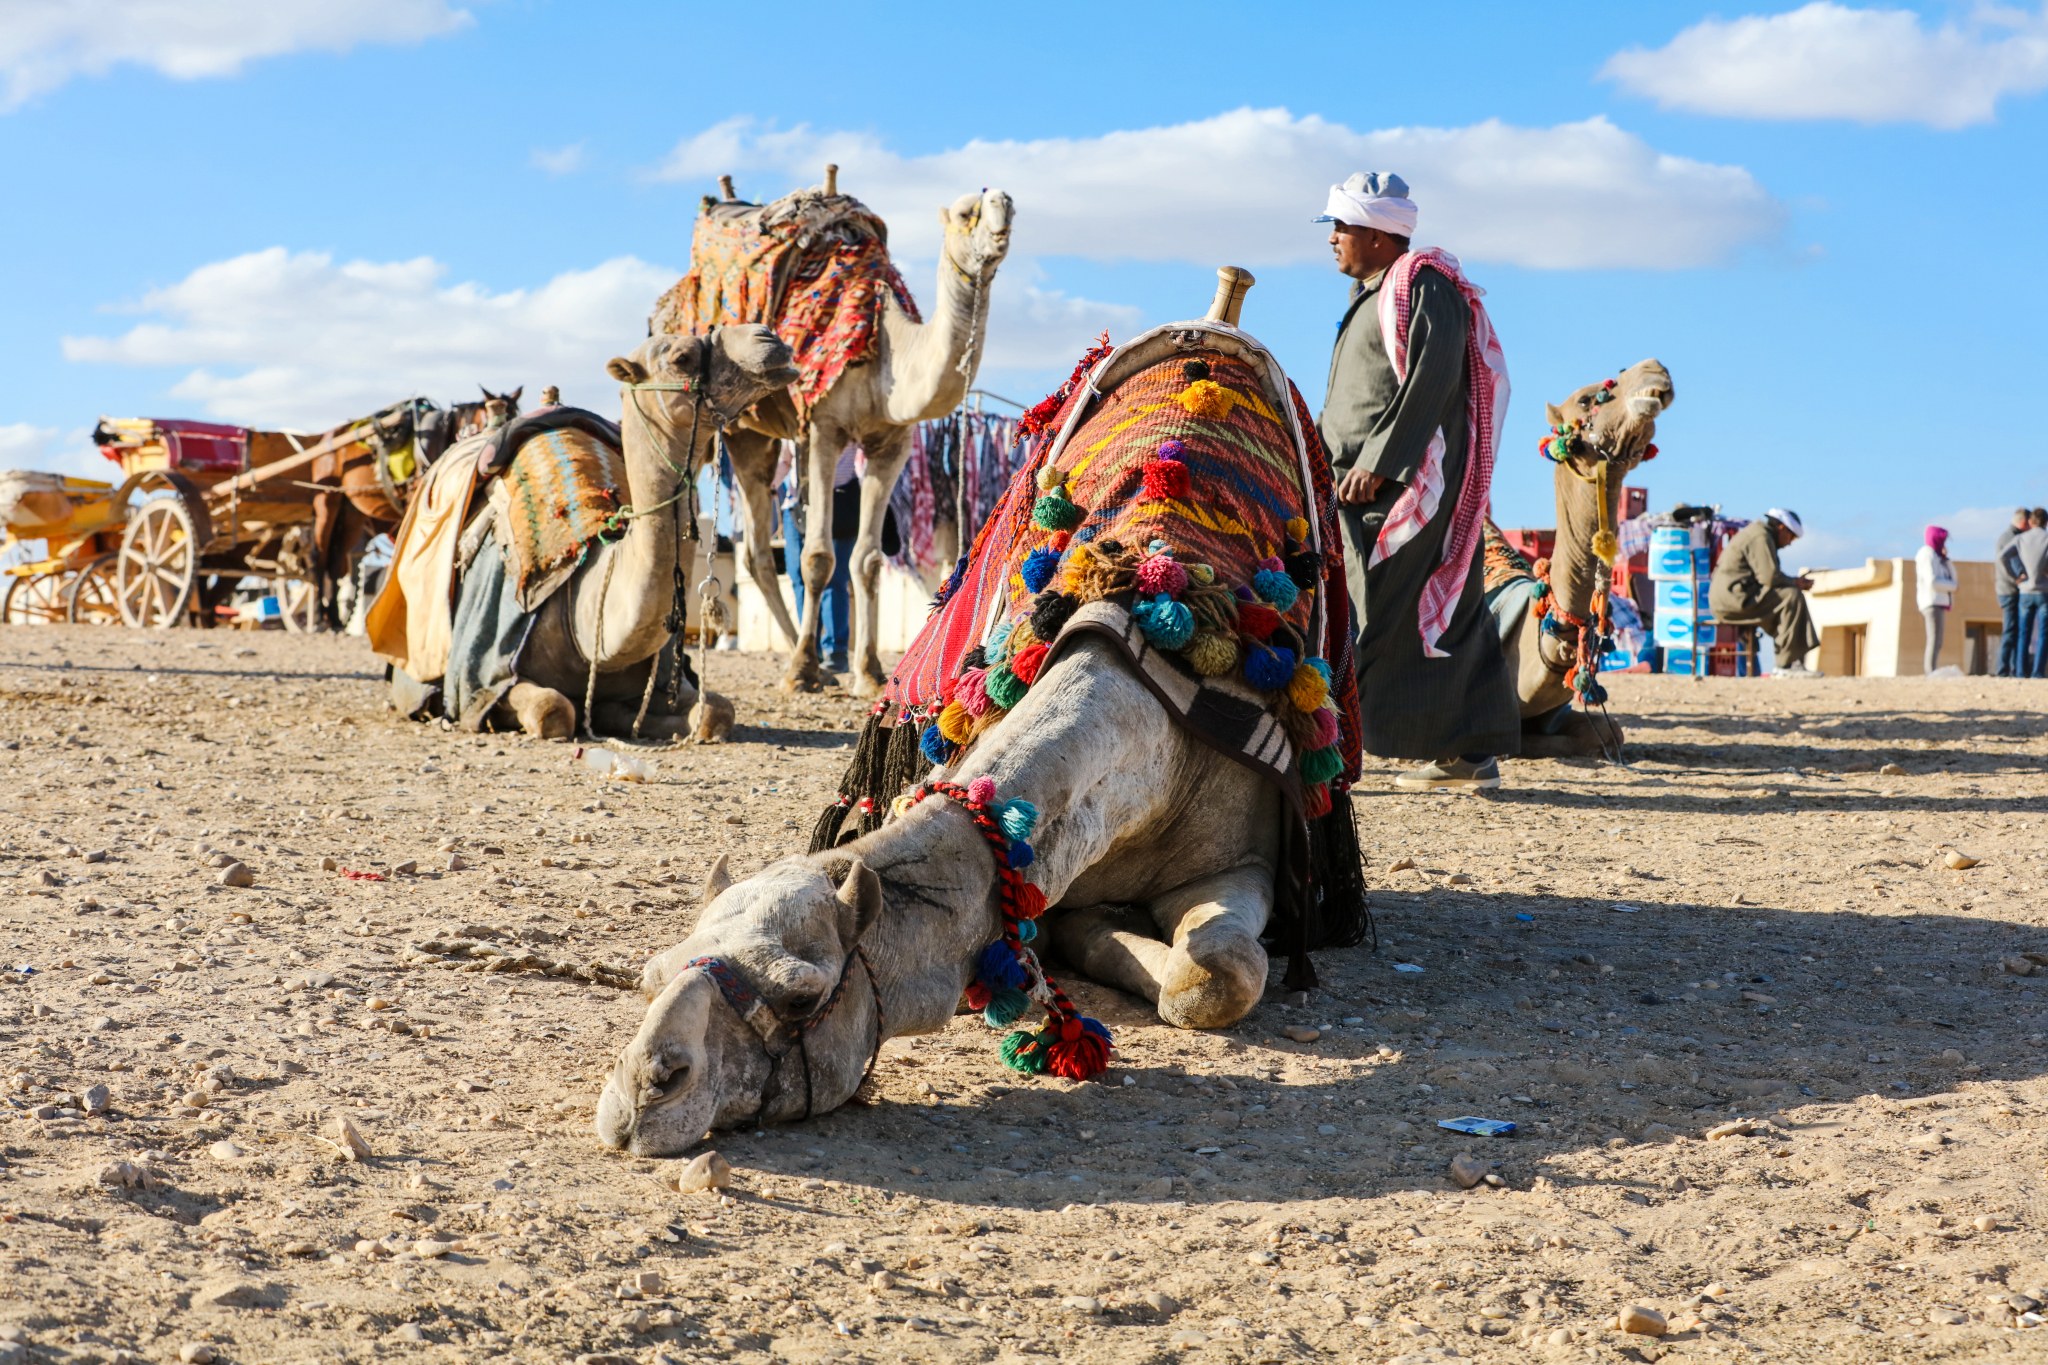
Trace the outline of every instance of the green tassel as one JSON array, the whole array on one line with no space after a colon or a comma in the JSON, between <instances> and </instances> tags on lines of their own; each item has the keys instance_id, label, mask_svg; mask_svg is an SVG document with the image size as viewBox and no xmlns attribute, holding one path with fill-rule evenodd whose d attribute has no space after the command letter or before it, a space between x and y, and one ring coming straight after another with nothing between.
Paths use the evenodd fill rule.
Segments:
<instances>
[{"instance_id":1,"label":"green tassel","mask_svg":"<svg viewBox=\"0 0 2048 1365\"><path fill-rule=\"evenodd\" d=\"M990 701L1003 710L1013 709L1025 697L1029 687L1011 671L1007 664L998 664L987 671L984 681L985 690Z\"/></svg>"},{"instance_id":2,"label":"green tassel","mask_svg":"<svg viewBox=\"0 0 2048 1365\"><path fill-rule=\"evenodd\" d=\"M1043 1074L1047 1069L1049 1061L1047 1049L1038 1033L1019 1029L1006 1036L1001 1045L1003 1060L1010 1069L1027 1074Z\"/></svg>"},{"instance_id":3,"label":"green tassel","mask_svg":"<svg viewBox=\"0 0 2048 1365\"><path fill-rule=\"evenodd\" d=\"M1301 777L1303 782L1311 786L1330 781L1342 772L1343 760L1337 746L1333 745L1304 754L1301 760Z\"/></svg>"},{"instance_id":4,"label":"green tassel","mask_svg":"<svg viewBox=\"0 0 2048 1365\"><path fill-rule=\"evenodd\" d=\"M1070 530L1079 525L1083 518L1081 510L1068 498L1063 486L1049 490L1034 503L1033 520L1038 527L1051 531Z\"/></svg>"},{"instance_id":5,"label":"green tassel","mask_svg":"<svg viewBox=\"0 0 2048 1365\"><path fill-rule=\"evenodd\" d=\"M1014 987L1001 987L992 992L988 1005L983 1010L985 1022L992 1027L1005 1028L1016 1022L1029 1009L1030 997Z\"/></svg>"}]
</instances>

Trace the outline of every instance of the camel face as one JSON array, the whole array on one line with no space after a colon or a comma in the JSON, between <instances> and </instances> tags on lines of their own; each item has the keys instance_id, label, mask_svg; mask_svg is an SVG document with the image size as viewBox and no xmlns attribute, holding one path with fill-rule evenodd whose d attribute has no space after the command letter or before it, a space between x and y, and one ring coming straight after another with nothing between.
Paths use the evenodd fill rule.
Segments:
<instances>
[{"instance_id":1,"label":"camel face","mask_svg":"<svg viewBox=\"0 0 2048 1365\"><path fill-rule=\"evenodd\" d=\"M986 189L978 194L965 194L941 211L940 216L949 236L949 251L955 263L970 276L983 277L1001 263L1009 248L1014 207L1010 195L999 189Z\"/></svg>"},{"instance_id":2,"label":"camel face","mask_svg":"<svg viewBox=\"0 0 2048 1365\"><path fill-rule=\"evenodd\" d=\"M1562 420L1586 419L1585 440L1608 457L1611 479L1636 467L1654 437L1656 420L1675 400L1675 391L1669 371L1655 358L1639 362L1619 375L1614 390L1617 399L1596 406L1592 400L1605 386L1593 384L1576 391L1556 413L1562 411Z\"/></svg>"},{"instance_id":3,"label":"camel face","mask_svg":"<svg viewBox=\"0 0 2048 1365\"><path fill-rule=\"evenodd\" d=\"M718 328L703 337L662 334L649 337L627 357L612 359L606 366L609 375L623 384L706 382L705 392L718 416L706 411L702 425L708 434L726 418L793 381L798 376L790 349L764 325L731 325ZM687 427L698 396L694 390L650 390L627 395L647 413L665 412L669 421Z\"/></svg>"},{"instance_id":4,"label":"camel face","mask_svg":"<svg viewBox=\"0 0 2048 1365\"><path fill-rule=\"evenodd\" d=\"M676 1155L701 1139L707 1130L761 1120L799 1118L805 1106L804 1052L795 1047L793 1025L821 1011L845 972L847 988L813 1033L871 1027L865 970L848 957L882 907L880 879L857 858L786 859L736 887L722 881L722 866L707 889L714 893L691 937L648 963L642 988L654 998L648 1014L607 1078L594 1126L605 1144L643 1156ZM747 1018L708 968L687 965L705 958L717 959L771 1012ZM844 1098L832 1059L846 1050L811 1043L812 1093ZM772 1066L770 1050L783 1058Z\"/></svg>"}]
</instances>

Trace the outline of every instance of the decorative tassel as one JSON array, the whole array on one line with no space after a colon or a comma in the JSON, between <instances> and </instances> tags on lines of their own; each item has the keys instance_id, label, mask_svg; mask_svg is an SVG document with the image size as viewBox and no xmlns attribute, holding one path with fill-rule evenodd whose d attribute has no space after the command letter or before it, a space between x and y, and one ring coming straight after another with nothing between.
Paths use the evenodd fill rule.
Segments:
<instances>
[{"instance_id":1,"label":"decorative tassel","mask_svg":"<svg viewBox=\"0 0 2048 1365\"><path fill-rule=\"evenodd\" d=\"M1300 763L1302 781L1309 784L1320 784L1329 782L1340 774L1343 768L1343 758L1340 750L1332 746L1314 750L1302 756Z\"/></svg>"},{"instance_id":2,"label":"decorative tassel","mask_svg":"<svg viewBox=\"0 0 2048 1365\"><path fill-rule=\"evenodd\" d=\"M1280 625L1280 615L1273 608L1257 602L1240 602L1237 618L1237 628L1240 633L1254 640L1263 641L1269 638Z\"/></svg>"},{"instance_id":3,"label":"decorative tassel","mask_svg":"<svg viewBox=\"0 0 2048 1365\"><path fill-rule=\"evenodd\" d=\"M1191 486L1190 473L1186 465L1178 461L1158 460L1146 464L1141 479L1141 488L1145 498L1171 501L1187 499Z\"/></svg>"},{"instance_id":4,"label":"decorative tassel","mask_svg":"<svg viewBox=\"0 0 2048 1365\"><path fill-rule=\"evenodd\" d=\"M967 787L968 801L978 805L986 805L996 800L997 786L993 779L985 775L971 779Z\"/></svg>"},{"instance_id":5,"label":"decorative tassel","mask_svg":"<svg viewBox=\"0 0 2048 1365\"><path fill-rule=\"evenodd\" d=\"M1047 1046L1038 1033L1021 1030L1006 1035L1001 1045L1001 1052L1005 1065L1011 1069L1026 1074L1044 1074L1048 1066Z\"/></svg>"},{"instance_id":6,"label":"decorative tassel","mask_svg":"<svg viewBox=\"0 0 2048 1365\"><path fill-rule=\"evenodd\" d=\"M1050 643L1056 640L1061 630L1080 604L1078 599L1067 593L1045 593L1037 597L1029 618L1033 634L1040 641Z\"/></svg>"},{"instance_id":7,"label":"decorative tassel","mask_svg":"<svg viewBox=\"0 0 2048 1365\"><path fill-rule=\"evenodd\" d=\"M1306 519L1298 516L1288 520L1284 525L1284 529L1287 535L1297 542L1306 543L1310 532L1310 526Z\"/></svg>"},{"instance_id":8,"label":"decorative tassel","mask_svg":"<svg viewBox=\"0 0 2048 1365\"><path fill-rule=\"evenodd\" d=\"M1295 709L1305 713L1311 713L1321 707L1329 692L1329 684L1323 675L1305 660L1297 666L1288 687L1288 697Z\"/></svg>"},{"instance_id":9,"label":"decorative tassel","mask_svg":"<svg viewBox=\"0 0 2048 1365\"><path fill-rule=\"evenodd\" d=\"M1020 943L1028 944L1034 941L1038 936L1038 930L1036 922L1031 920L1021 920L1016 927L1017 936Z\"/></svg>"},{"instance_id":10,"label":"decorative tassel","mask_svg":"<svg viewBox=\"0 0 2048 1365\"><path fill-rule=\"evenodd\" d=\"M1021 989L1027 982L1026 974L1014 951L1006 942L998 941L986 946L979 957L976 980L992 989L1003 986Z\"/></svg>"},{"instance_id":11,"label":"decorative tassel","mask_svg":"<svg viewBox=\"0 0 2048 1365\"><path fill-rule=\"evenodd\" d=\"M1195 636L1184 651L1184 656L1197 673L1204 676L1219 676L1229 673L1237 666L1238 644L1229 637L1214 632L1204 631Z\"/></svg>"},{"instance_id":12,"label":"decorative tassel","mask_svg":"<svg viewBox=\"0 0 2048 1365\"><path fill-rule=\"evenodd\" d=\"M1028 592L1035 594L1044 589L1052 580L1058 570L1059 554L1051 549L1042 547L1031 552L1026 558L1020 570L1020 575Z\"/></svg>"},{"instance_id":13,"label":"decorative tassel","mask_svg":"<svg viewBox=\"0 0 2048 1365\"><path fill-rule=\"evenodd\" d=\"M983 1010L988 1006L995 993L990 987L979 982L968 984L964 992L964 999L970 1008L978 1011Z\"/></svg>"},{"instance_id":14,"label":"decorative tassel","mask_svg":"<svg viewBox=\"0 0 2048 1365\"><path fill-rule=\"evenodd\" d=\"M1139 591L1147 595L1162 595L1177 599L1186 588L1189 580L1186 570L1173 559L1170 553L1153 554L1139 563L1136 572L1136 581Z\"/></svg>"},{"instance_id":15,"label":"decorative tassel","mask_svg":"<svg viewBox=\"0 0 2048 1365\"><path fill-rule=\"evenodd\" d=\"M1235 394L1210 380L1200 379L1191 384L1177 396L1179 403L1192 416L1220 421L1228 417L1236 401Z\"/></svg>"},{"instance_id":16,"label":"decorative tassel","mask_svg":"<svg viewBox=\"0 0 2048 1365\"><path fill-rule=\"evenodd\" d=\"M889 732L890 737L884 756L880 793L892 804L906 789L919 780L930 765L922 760L920 729L912 719L903 716Z\"/></svg>"},{"instance_id":17,"label":"decorative tassel","mask_svg":"<svg viewBox=\"0 0 2048 1365\"><path fill-rule=\"evenodd\" d=\"M813 830L810 851L817 852L835 846L842 836L846 815L865 800L871 804L866 808L872 810L882 804L876 797L887 797L880 789L889 737L882 725L884 708L878 706L868 717L860 733L853 756L840 782L837 800L822 813ZM863 832L874 828L874 822L868 821Z\"/></svg>"},{"instance_id":18,"label":"decorative tassel","mask_svg":"<svg viewBox=\"0 0 2048 1365\"><path fill-rule=\"evenodd\" d=\"M1090 1080L1106 1072L1109 1056L1109 1045L1106 1037L1084 1027L1084 1021L1074 1017L1059 1024L1059 1039L1049 1044L1047 1069L1053 1074L1076 1081Z\"/></svg>"},{"instance_id":19,"label":"decorative tassel","mask_svg":"<svg viewBox=\"0 0 2048 1365\"><path fill-rule=\"evenodd\" d=\"M970 716L979 717L989 709L990 704L986 690L986 669L976 669L963 672L959 678L953 700L967 711Z\"/></svg>"},{"instance_id":20,"label":"decorative tassel","mask_svg":"<svg viewBox=\"0 0 2048 1365\"><path fill-rule=\"evenodd\" d=\"M1323 570L1323 556L1314 550L1302 550L1285 556L1283 561L1286 575L1301 590L1311 590L1321 582Z\"/></svg>"},{"instance_id":21,"label":"decorative tassel","mask_svg":"<svg viewBox=\"0 0 2048 1365\"><path fill-rule=\"evenodd\" d=\"M1199 586L1207 586L1215 582L1215 572L1212 566L1198 563L1185 566L1190 581Z\"/></svg>"},{"instance_id":22,"label":"decorative tassel","mask_svg":"<svg viewBox=\"0 0 2048 1365\"><path fill-rule=\"evenodd\" d=\"M1309 666L1314 668L1321 674L1326 686L1334 686L1334 676L1330 665L1326 660L1318 656L1311 656L1305 661Z\"/></svg>"},{"instance_id":23,"label":"decorative tassel","mask_svg":"<svg viewBox=\"0 0 2048 1365\"><path fill-rule=\"evenodd\" d=\"M1038 813L1034 804L1022 798L1015 798L1003 803L999 809L998 818L1007 836L1013 841L1025 841L1030 839L1036 828Z\"/></svg>"},{"instance_id":24,"label":"decorative tassel","mask_svg":"<svg viewBox=\"0 0 2048 1365\"><path fill-rule=\"evenodd\" d=\"M989 661L987 653L983 646L978 645L968 651L961 661L961 668L962 672L974 669L985 669Z\"/></svg>"},{"instance_id":25,"label":"decorative tassel","mask_svg":"<svg viewBox=\"0 0 2048 1365\"><path fill-rule=\"evenodd\" d=\"M1286 574L1277 569L1263 569L1254 575L1252 584L1254 591L1281 612L1286 612L1294 605L1299 595L1299 590L1293 580Z\"/></svg>"},{"instance_id":26,"label":"decorative tassel","mask_svg":"<svg viewBox=\"0 0 2048 1365\"><path fill-rule=\"evenodd\" d=\"M1015 898L1015 914L1017 919L1026 921L1034 920L1043 914L1047 906L1047 899L1043 890L1033 883L1023 882L1018 886Z\"/></svg>"},{"instance_id":27,"label":"decorative tassel","mask_svg":"<svg viewBox=\"0 0 2048 1365\"><path fill-rule=\"evenodd\" d=\"M1194 633L1194 618L1188 607L1162 594L1135 606L1132 613L1148 641L1157 648L1176 651L1186 647Z\"/></svg>"},{"instance_id":28,"label":"decorative tassel","mask_svg":"<svg viewBox=\"0 0 2048 1365\"><path fill-rule=\"evenodd\" d=\"M1014 841L1009 846L1009 861L1011 868L1020 870L1032 864L1035 860L1035 855L1030 845L1021 841Z\"/></svg>"},{"instance_id":29,"label":"decorative tassel","mask_svg":"<svg viewBox=\"0 0 2048 1365\"><path fill-rule=\"evenodd\" d=\"M1294 673L1295 659L1293 650L1282 647L1255 646L1247 653L1244 669L1246 679L1257 691L1278 691L1290 682Z\"/></svg>"},{"instance_id":30,"label":"decorative tassel","mask_svg":"<svg viewBox=\"0 0 2048 1365\"><path fill-rule=\"evenodd\" d=\"M1034 644L1039 642L1029 620L1024 619L1015 622L1009 630L1005 643L1004 656L1012 662L1012 671L1015 671L1014 660Z\"/></svg>"},{"instance_id":31,"label":"decorative tassel","mask_svg":"<svg viewBox=\"0 0 2048 1365\"><path fill-rule=\"evenodd\" d=\"M919 750L933 765L943 765L952 761L957 747L946 738L937 724L933 723L924 727L919 739Z\"/></svg>"},{"instance_id":32,"label":"decorative tassel","mask_svg":"<svg viewBox=\"0 0 2048 1365\"><path fill-rule=\"evenodd\" d=\"M968 737L973 717L966 707L956 700L945 707L938 719L939 730L946 739L956 744L964 743Z\"/></svg>"},{"instance_id":33,"label":"decorative tassel","mask_svg":"<svg viewBox=\"0 0 2048 1365\"><path fill-rule=\"evenodd\" d=\"M1049 531L1073 530L1085 519L1082 510L1070 501L1063 485L1052 488L1037 500L1033 509L1033 523L1039 527Z\"/></svg>"},{"instance_id":34,"label":"decorative tassel","mask_svg":"<svg viewBox=\"0 0 2048 1365\"><path fill-rule=\"evenodd\" d=\"M1311 891L1316 904L1314 930L1305 944L1308 949L1353 947L1371 935L1375 949L1378 945L1363 874L1363 864L1349 792L1329 788L1330 810L1307 823L1308 863Z\"/></svg>"},{"instance_id":35,"label":"decorative tassel","mask_svg":"<svg viewBox=\"0 0 2048 1365\"><path fill-rule=\"evenodd\" d=\"M1034 642L1007 662L1011 672L1027 685L1034 684L1048 652L1046 645Z\"/></svg>"},{"instance_id":36,"label":"decorative tassel","mask_svg":"<svg viewBox=\"0 0 2048 1365\"><path fill-rule=\"evenodd\" d=\"M1011 988L1002 988L991 993L983 1008L983 1015L986 1023L993 1027L1002 1028L1012 1025L1028 1010L1032 1000L1023 991Z\"/></svg>"},{"instance_id":37,"label":"decorative tassel","mask_svg":"<svg viewBox=\"0 0 2048 1365\"><path fill-rule=\"evenodd\" d=\"M1321 748L1336 744L1340 734L1340 723L1334 710L1327 706L1318 709L1312 714L1317 742L1315 747Z\"/></svg>"},{"instance_id":38,"label":"decorative tassel","mask_svg":"<svg viewBox=\"0 0 2048 1365\"><path fill-rule=\"evenodd\" d=\"M1186 448L1183 442L1175 438L1168 438L1159 445L1156 450L1157 458L1164 461L1179 461L1183 459L1186 452Z\"/></svg>"},{"instance_id":39,"label":"decorative tassel","mask_svg":"<svg viewBox=\"0 0 2048 1365\"><path fill-rule=\"evenodd\" d=\"M1331 809L1331 801L1328 784L1319 784L1304 788L1303 799L1304 815L1311 820L1319 818Z\"/></svg>"},{"instance_id":40,"label":"decorative tassel","mask_svg":"<svg viewBox=\"0 0 2048 1365\"><path fill-rule=\"evenodd\" d=\"M1014 673L1007 664L999 664L986 674L986 687L989 698L998 707L1006 711L1014 709L1027 693L1028 685Z\"/></svg>"},{"instance_id":41,"label":"decorative tassel","mask_svg":"<svg viewBox=\"0 0 2048 1365\"><path fill-rule=\"evenodd\" d=\"M1611 566L1617 557L1619 549L1618 538L1613 530L1602 528L1596 532L1592 539L1591 548L1594 555L1604 563Z\"/></svg>"},{"instance_id":42,"label":"decorative tassel","mask_svg":"<svg viewBox=\"0 0 2048 1365\"><path fill-rule=\"evenodd\" d=\"M986 645L983 660L984 667L990 660L1002 657L1005 651L1009 637L1017 623L1010 621L1005 621L997 626L992 632Z\"/></svg>"}]
</instances>

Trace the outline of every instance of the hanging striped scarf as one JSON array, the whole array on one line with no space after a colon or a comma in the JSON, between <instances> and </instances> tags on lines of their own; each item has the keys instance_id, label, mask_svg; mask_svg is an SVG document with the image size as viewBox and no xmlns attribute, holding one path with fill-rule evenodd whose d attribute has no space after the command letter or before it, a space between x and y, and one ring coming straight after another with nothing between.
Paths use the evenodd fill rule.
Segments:
<instances>
[{"instance_id":1,"label":"hanging striped scarf","mask_svg":"<svg viewBox=\"0 0 2048 1365\"><path fill-rule=\"evenodd\" d=\"M1397 380L1405 381L1408 370L1408 339L1414 278L1424 265L1437 270L1453 283L1469 304L1472 316L1466 345L1469 437L1466 475L1444 544L1442 561L1425 582L1418 609L1419 631L1426 657L1448 657L1437 645L1460 599L1488 512L1494 459L1511 391L1503 352L1481 299L1485 293L1464 276L1457 258L1437 247L1404 254L1390 267L1377 302L1381 332ZM1388 514L1368 564L1377 565L1417 536L1438 511L1444 485L1445 437L1440 427L1433 435L1420 470Z\"/></svg>"}]
</instances>

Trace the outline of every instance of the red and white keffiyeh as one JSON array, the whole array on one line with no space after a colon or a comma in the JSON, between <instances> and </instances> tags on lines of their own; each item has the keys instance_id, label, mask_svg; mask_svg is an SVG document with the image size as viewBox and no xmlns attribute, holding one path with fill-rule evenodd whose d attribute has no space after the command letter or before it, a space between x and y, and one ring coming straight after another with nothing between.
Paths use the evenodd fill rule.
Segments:
<instances>
[{"instance_id":1,"label":"red and white keffiyeh","mask_svg":"<svg viewBox=\"0 0 2048 1365\"><path fill-rule=\"evenodd\" d=\"M1407 379L1413 281L1422 266L1434 268L1452 282L1470 305L1472 317L1467 342L1469 444L1466 476L1445 541L1442 562L1424 584L1419 605L1419 629L1426 657L1448 657L1436 645L1459 601L1474 553L1481 544L1496 450L1511 391L1503 352L1481 299L1485 293L1464 276L1457 258L1439 247L1403 254L1389 268L1377 302L1381 332L1397 381ZM1369 560L1369 566L1378 564L1414 538L1437 512L1443 488L1444 433L1440 427L1433 435L1420 470L1388 514Z\"/></svg>"}]
</instances>

